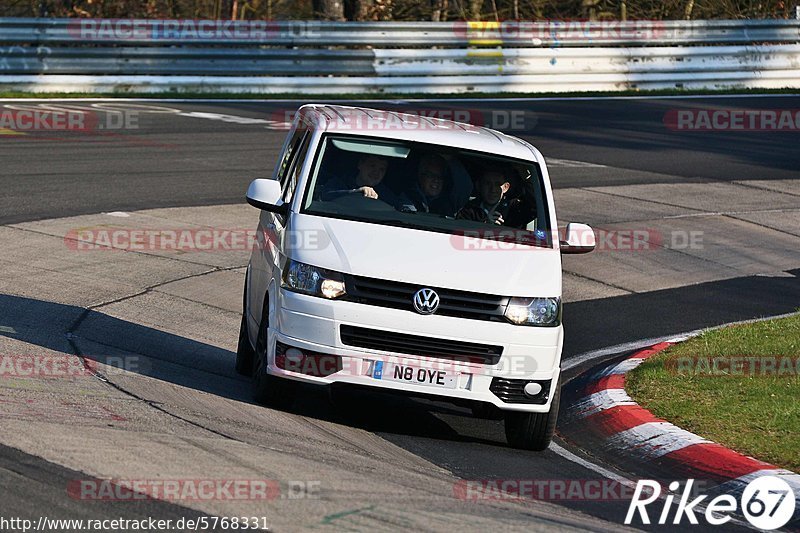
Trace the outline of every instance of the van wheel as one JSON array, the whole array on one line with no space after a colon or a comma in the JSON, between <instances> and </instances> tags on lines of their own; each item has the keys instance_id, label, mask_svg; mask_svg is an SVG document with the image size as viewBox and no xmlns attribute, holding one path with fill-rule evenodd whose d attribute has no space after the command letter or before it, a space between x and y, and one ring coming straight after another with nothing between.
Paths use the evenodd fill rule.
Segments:
<instances>
[{"instance_id":1,"label":"van wheel","mask_svg":"<svg viewBox=\"0 0 800 533\"><path fill-rule=\"evenodd\" d=\"M262 322L259 330L254 357L254 362L252 374L253 398L256 403L281 408L291 405L293 398L294 386L289 380L267 374L267 345L268 313L268 307L265 303Z\"/></svg>"},{"instance_id":2,"label":"van wheel","mask_svg":"<svg viewBox=\"0 0 800 533\"><path fill-rule=\"evenodd\" d=\"M558 415L560 399L560 386L557 385L550 409L547 413L527 413L505 412L505 432L508 443L513 447L526 450L541 451L546 450L550 444L555 428Z\"/></svg>"},{"instance_id":3,"label":"van wheel","mask_svg":"<svg viewBox=\"0 0 800 533\"><path fill-rule=\"evenodd\" d=\"M255 353L249 341L248 329L246 316L243 314L241 323L237 348L235 369L238 374L246 376L251 376L253 371L254 359Z\"/></svg>"}]
</instances>

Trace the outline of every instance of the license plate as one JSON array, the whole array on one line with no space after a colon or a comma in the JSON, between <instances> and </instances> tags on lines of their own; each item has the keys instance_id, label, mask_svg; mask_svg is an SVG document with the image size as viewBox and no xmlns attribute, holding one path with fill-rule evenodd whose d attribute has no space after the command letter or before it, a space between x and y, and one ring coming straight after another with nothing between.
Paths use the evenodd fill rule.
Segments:
<instances>
[{"instance_id":1,"label":"license plate","mask_svg":"<svg viewBox=\"0 0 800 533\"><path fill-rule=\"evenodd\" d=\"M373 372L373 378L381 380L416 384L451 389L455 389L457 384L457 374L443 370L422 368L392 363L385 363L382 361L376 361Z\"/></svg>"}]
</instances>

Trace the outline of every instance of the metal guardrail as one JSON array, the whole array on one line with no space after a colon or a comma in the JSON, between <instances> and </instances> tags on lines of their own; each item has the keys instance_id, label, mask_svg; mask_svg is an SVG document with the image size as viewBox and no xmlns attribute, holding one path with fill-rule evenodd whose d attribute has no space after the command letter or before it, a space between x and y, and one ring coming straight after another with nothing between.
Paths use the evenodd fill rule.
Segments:
<instances>
[{"instance_id":1,"label":"metal guardrail","mask_svg":"<svg viewBox=\"0 0 800 533\"><path fill-rule=\"evenodd\" d=\"M635 45L776 43L797 42L800 38L800 23L795 20L727 20L598 22L594 21L484 22L359 22L295 21L196 21L69 19L0 18L0 43L34 45L78 44L171 45L200 45L233 46L262 45L304 47L333 46L418 47L445 46L458 47L478 44L514 47L563 46L624 46Z\"/></svg>"},{"instance_id":2,"label":"metal guardrail","mask_svg":"<svg viewBox=\"0 0 800 533\"><path fill-rule=\"evenodd\" d=\"M541 22L353 23L310 21L197 21L53 19L0 19L0 90L71 92L159 92L168 91L278 93L357 93L374 92L421 93L524 92L677 88L772 87L800 87L800 20L724 21Z\"/></svg>"},{"instance_id":3,"label":"metal guardrail","mask_svg":"<svg viewBox=\"0 0 800 533\"><path fill-rule=\"evenodd\" d=\"M375 54L370 50L287 49L261 48L174 48L168 47L94 48L23 47L0 47L0 74L79 74L105 75L112 74L189 75L301 75L318 72L323 75L367 75L376 73L373 67Z\"/></svg>"}]
</instances>

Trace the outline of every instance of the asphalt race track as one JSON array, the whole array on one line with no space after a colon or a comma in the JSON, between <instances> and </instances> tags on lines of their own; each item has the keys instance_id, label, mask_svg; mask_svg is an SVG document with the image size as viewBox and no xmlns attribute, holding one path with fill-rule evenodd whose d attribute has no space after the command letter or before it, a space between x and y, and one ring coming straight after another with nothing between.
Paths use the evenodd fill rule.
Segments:
<instances>
[{"instance_id":1,"label":"asphalt race track","mask_svg":"<svg viewBox=\"0 0 800 533\"><path fill-rule=\"evenodd\" d=\"M0 218L1 224L98 212L109 209L128 210L159 207L238 203L252 177L269 175L285 134L257 123L248 125L198 117L177 117L170 113L147 113L148 108L142 107L136 121L137 129L96 131L97 135L78 136L61 132L32 133L26 136L4 136L0 151L3 160ZM672 100L628 99L572 101L428 102L403 105L371 104L395 109L434 110L444 117L464 109L477 124L502 125L522 115L519 128L505 130L533 142L546 157L589 162L605 167L564 167L550 171L555 188L652 183L678 183L759 179L797 178L797 130L780 132L694 132L672 131L663 124L668 111L688 106L700 109L745 106L754 109L798 109L800 97L753 98ZM210 113L278 122L304 102L236 103L176 103L140 104L198 113ZM493 118L492 112L508 113L512 118Z\"/></svg>"},{"instance_id":2,"label":"asphalt race track","mask_svg":"<svg viewBox=\"0 0 800 533\"><path fill-rule=\"evenodd\" d=\"M365 106L444 112L467 112L472 120L530 140L550 160L550 174L557 196L563 190L565 210L576 222L583 211L591 212L590 224L616 223L592 197L618 201L608 212L639 209L649 215L661 209L659 220L698 224L712 242L706 220L740 225L750 221L735 249L749 266L736 267L721 245L713 257L677 252L666 257L655 271L634 262L637 258L601 256L597 267L566 263L576 287L591 287L592 298L568 298L564 311L566 333L563 358L567 361L587 352L741 320L792 312L800 308L800 245L800 231L797 151L799 131L676 131L665 124L677 109L800 109L800 96L738 98L464 101L369 103ZM280 123L300 102L147 102L102 104L100 117L122 109L134 114L135 127L77 132L43 131L0 135L0 225L5 226L102 213L241 204L248 182L255 177L270 175L285 134ZM534 454L511 449L503 444L501 422L469 418L465 410L444 404L382 396L368 407L358 414L343 416L322 405L318 391L310 391L289 413L311 424L326 423L362 430L415 456L461 479L522 478L590 480L604 476L595 468L625 477L624 465L609 464L574 442L556 441L560 450ZM43 505L52 506L52 516L194 516L201 513L168 502L109 502L88 507L67 497L63 487L73 473L58 464L0 444L0 485L3 489L3 515L39 516ZM62 329L85 337L95 322L105 328L100 313L19 294L0 294L0 326L24 322L28 307L41 317L80 317ZM621 524L629 501L553 501L567 513L547 524L548 509L530 510L531 524L605 530ZM114 323L119 349L134 351L131 336L157 334L131 322ZM53 324L21 340L72 354L74 346L48 333ZM707 261L709 274L672 272L659 279L659 271L674 261ZM190 352L212 350L198 340L163 335L167 345L193 343ZM188 417L179 421L227 436L226 420L204 425ZM711 196L678 201L673 198L678 191L708 191ZM265 426L242 432L236 441L256 443ZM591 271L621 261L620 278ZM247 402L247 384L241 380L242 390L225 398ZM565 372L568 380L603 358ZM210 402L229 393L209 385ZM38 106L41 102L0 102L0 106ZM90 108L96 102L46 103ZM751 267L760 260L778 265L774 268ZM753 205L742 209L726 206L750 200ZM624 345L605 359L632 351ZM736 186L738 194L712 196ZM170 363L189 368L192 364L173 359ZM397 408L404 416L385 416Z\"/></svg>"}]
</instances>

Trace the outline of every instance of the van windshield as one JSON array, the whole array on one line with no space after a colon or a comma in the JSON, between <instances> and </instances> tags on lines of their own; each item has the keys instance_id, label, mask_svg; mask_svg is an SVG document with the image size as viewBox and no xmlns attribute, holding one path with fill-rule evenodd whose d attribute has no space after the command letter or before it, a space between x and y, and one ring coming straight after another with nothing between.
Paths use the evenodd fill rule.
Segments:
<instances>
[{"instance_id":1,"label":"van windshield","mask_svg":"<svg viewBox=\"0 0 800 533\"><path fill-rule=\"evenodd\" d=\"M533 162L516 160L477 152L420 143L328 134L324 137L314 165L302 206L302 212L336 218L455 234L484 239L510 241L520 244L542 247L552 247L546 199L538 166Z\"/></svg>"}]
</instances>

